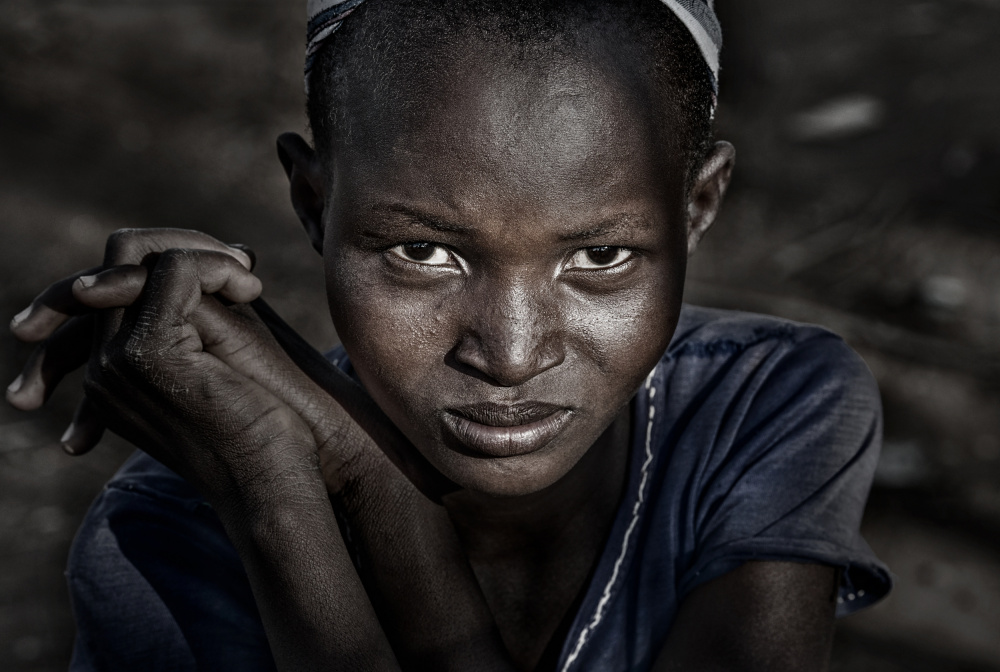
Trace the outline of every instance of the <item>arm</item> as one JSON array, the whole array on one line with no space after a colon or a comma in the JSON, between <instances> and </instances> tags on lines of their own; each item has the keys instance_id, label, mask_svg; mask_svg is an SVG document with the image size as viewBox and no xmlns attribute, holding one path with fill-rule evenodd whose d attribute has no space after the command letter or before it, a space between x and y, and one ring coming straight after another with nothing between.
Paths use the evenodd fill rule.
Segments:
<instances>
[{"instance_id":1,"label":"arm","mask_svg":"<svg viewBox=\"0 0 1000 672\"><path fill-rule=\"evenodd\" d=\"M228 257L214 256L215 264L205 266L197 254L176 250L163 253L152 268L144 296L121 315L107 315L100 346L87 374L87 391L121 435L143 438L143 448L192 482L212 504L243 560L279 669L399 669L337 529L318 467L312 433L288 406L205 351L195 324L202 309L202 292L217 292L233 301L246 300L257 288L246 270Z\"/></svg>"},{"instance_id":2,"label":"arm","mask_svg":"<svg viewBox=\"0 0 1000 672\"><path fill-rule=\"evenodd\" d=\"M306 343L260 300L254 302L254 311L236 307L242 328L218 329L209 338L209 349L230 365L279 394L309 425L318 444L328 489L350 525L353 540L362 557L362 578L382 623L404 668L446 670L510 670L509 658L491 614L445 509L433 501L450 487L382 413L366 393ZM239 338L239 333L255 333L250 343Z\"/></svg>"},{"instance_id":3,"label":"arm","mask_svg":"<svg viewBox=\"0 0 1000 672\"><path fill-rule=\"evenodd\" d=\"M833 637L838 575L836 568L824 565L787 562L747 562L738 568L694 589L682 603L672 628L654 667L657 672L774 672L821 671L827 669Z\"/></svg>"},{"instance_id":4,"label":"arm","mask_svg":"<svg viewBox=\"0 0 1000 672\"><path fill-rule=\"evenodd\" d=\"M748 347L741 355L752 375L734 378L731 388L722 387L704 403L702 416L692 425L692 437L712 432L727 438L706 446L691 465L704 475L692 486L698 497L692 539L694 553L679 582L685 596L660 661L663 670L825 670L835 614L859 605L861 595L870 603L888 589L888 579L860 535L859 526L878 455L881 421L878 389L861 359L833 335L808 327L799 337Z\"/></svg>"},{"instance_id":5,"label":"arm","mask_svg":"<svg viewBox=\"0 0 1000 672\"><path fill-rule=\"evenodd\" d=\"M379 618L404 665L444 669L506 669L508 657L444 509L420 494L403 472L429 490L443 487L413 456L419 457L364 393L299 338L265 306L258 307L285 348L294 354L294 365L251 311L241 307L225 308L208 296L189 317L207 354L280 397L306 421L313 433L330 487L350 521L352 533L363 554L365 588L376 604ZM310 602L283 604L282 596L295 595L294 586L284 587L279 572L292 571L319 546L302 541L335 543L339 558L347 558L328 501L318 502L314 483L294 484L296 476L288 487L307 499L299 502L268 501L278 488L245 489L231 500L216 501L217 508L249 571L268 630L298 622L292 633L309 632L308 623L320 623L325 614L309 614ZM44 338L70 313L128 305L137 300L146 281L146 268L134 264L157 249L157 236L166 244L177 244L194 232L155 231L120 234L107 264L111 267L85 288L71 278L50 288L34 305L43 307L21 322L21 337ZM18 400L38 405L61 375L44 375L45 363L57 374L69 368L60 354L69 351L65 335L59 331L46 342L26 368L26 392ZM336 592L346 571L344 566L330 567L324 576L339 577L321 589ZM240 259L232 250L213 240L196 240L188 242ZM90 410L76 426L77 435L101 424ZM145 428L126 434L145 447L153 430ZM254 528L242 524L247 509L262 511ZM97 440L92 431L81 445L84 451ZM222 261L218 255L201 260L218 265ZM290 647L293 652L307 649L299 641ZM157 457L181 471L166 454ZM301 365L319 385L302 374ZM336 604L332 598L316 603ZM317 565L300 571L319 571Z\"/></svg>"}]
</instances>

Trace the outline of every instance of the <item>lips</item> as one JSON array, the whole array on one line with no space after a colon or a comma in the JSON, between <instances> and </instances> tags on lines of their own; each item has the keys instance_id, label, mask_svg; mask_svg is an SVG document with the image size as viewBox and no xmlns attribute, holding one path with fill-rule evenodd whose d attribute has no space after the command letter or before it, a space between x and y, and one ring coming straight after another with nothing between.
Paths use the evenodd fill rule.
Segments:
<instances>
[{"instance_id":1,"label":"lips","mask_svg":"<svg viewBox=\"0 0 1000 672\"><path fill-rule=\"evenodd\" d=\"M511 404L500 404L487 402L449 409L445 412L443 418L446 429L465 448L486 457L510 457L534 452L549 443L566 425L572 414L569 408L540 402L523 402Z\"/></svg>"}]
</instances>

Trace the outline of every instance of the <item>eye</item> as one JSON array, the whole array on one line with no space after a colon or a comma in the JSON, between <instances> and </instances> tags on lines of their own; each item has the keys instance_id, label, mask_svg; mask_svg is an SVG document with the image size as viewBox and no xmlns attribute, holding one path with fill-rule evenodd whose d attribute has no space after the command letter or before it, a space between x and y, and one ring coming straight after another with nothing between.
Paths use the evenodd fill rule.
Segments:
<instances>
[{"instance_id":1,"label":"eye","mask_svg":"<svg viewBox=\"0 0 1000 672\"><path fill-rule=\"evenodd\" d=\"M626 248L611 246L599 246L580 249L575 252L565 265L565 269L581 269L585 270L606 269L620 265L630 259L633 255L632 251Z\"/></svg>"},{"instance_id":2,"label":"eye","mask_svg":"<svg viewBox=\"0 0 1000 672\"><path fill-rule=\"evenodd\" d=\"M389 251L406 261L431 266L439 266L456 265L452 256L444 247L426 242L416 242L397 245Z\"/></svg>"}]
</instances>

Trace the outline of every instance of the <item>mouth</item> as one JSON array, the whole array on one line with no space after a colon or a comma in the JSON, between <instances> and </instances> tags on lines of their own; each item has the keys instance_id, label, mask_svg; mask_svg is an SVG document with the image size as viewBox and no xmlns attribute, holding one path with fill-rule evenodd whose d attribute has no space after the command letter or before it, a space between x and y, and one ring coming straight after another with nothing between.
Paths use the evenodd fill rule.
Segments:
<instances>
[{"instance_id":1,"label":"mouth","mask_svg":"<svg viewBox=\"0 0 1000 672\"><path fill-rule=\"evenodd\" d=\"M523 455L538 450L550 442L566 425L572 415L570 408L539 402L522 402L513 404L481 403L448 409L443 416L445 427L461 445L477 455L496 458Z\"/></svg>"}]
</instances>

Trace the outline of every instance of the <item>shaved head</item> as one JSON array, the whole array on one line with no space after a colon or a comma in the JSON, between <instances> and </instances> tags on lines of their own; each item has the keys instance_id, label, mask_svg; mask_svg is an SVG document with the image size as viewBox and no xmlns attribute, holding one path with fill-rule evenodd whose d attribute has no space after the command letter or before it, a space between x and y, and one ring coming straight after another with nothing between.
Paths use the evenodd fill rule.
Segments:
<instances>
[{"instance_id":1,"label":"shaved head","mask_svg":"<svg viewBox=\"0 0 1000 672\"><path fill-rule=\"evenodd\" d=\"M662 151L681 157L687 173L681 178L689 182L711 146L711 117L714 100L713 77L690 33L659 0L628 0L610 3L605 0L444 0L369 0L361 5L318 53L311 75L308 113L317 151L327 168L334 147L349 145L359 132L372 132L372 120L391 118L404 124L417 123L442 105L455 103L455 77L491 79L495 74L523 71L527 80L590 69L618 82L621 93L646 113L651 141ZM450 90L450 101L440 99L444 90ZM388 136L391 127L373 129Z\"/></svg>"}]
</instances>

